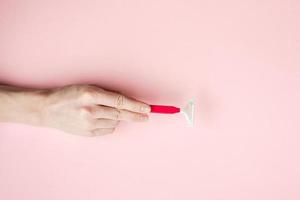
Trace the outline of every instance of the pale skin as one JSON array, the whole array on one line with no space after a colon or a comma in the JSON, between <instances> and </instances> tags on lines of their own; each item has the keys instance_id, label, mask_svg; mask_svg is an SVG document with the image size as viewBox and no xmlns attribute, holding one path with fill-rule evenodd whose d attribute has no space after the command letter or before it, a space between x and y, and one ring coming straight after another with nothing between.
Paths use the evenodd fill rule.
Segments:
<instances>
[{"instance_id":1,"label":"pale skin","mask_svg":"<svg viewBox=\"0 0 300 200\"><path fill-rule=\"evenodd\" d=\"M48 127L58 129L68 133L84 136L99 136L113 133L120 121L140 122L147 121L150 110L150 106L142 102L115 92L109 91L93 85L71 85L58 88L48 89L31 89L5 85L0 85L0 122L6 122L21 123L36 126Z\"/></svg>"}]
</instances>

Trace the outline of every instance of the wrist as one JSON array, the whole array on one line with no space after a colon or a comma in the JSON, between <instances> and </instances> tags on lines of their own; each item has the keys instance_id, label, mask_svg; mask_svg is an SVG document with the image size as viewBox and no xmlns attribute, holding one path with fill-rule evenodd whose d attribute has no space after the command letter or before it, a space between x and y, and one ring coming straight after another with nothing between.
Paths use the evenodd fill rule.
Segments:
<instances>
[{"instance_id":1,"label":"wrist","mask_svg":"<svg viewBox=\"0 0 300 200\"><path fill-rule=\"evenodd\" d=\"M44 107L44 103L47 95L46 96L45 90L23 89L12 87L0 87L0 121L7 122L12 122L28 124L36 126L41 126L41 119Z\"/></svg>"}]
</instances>

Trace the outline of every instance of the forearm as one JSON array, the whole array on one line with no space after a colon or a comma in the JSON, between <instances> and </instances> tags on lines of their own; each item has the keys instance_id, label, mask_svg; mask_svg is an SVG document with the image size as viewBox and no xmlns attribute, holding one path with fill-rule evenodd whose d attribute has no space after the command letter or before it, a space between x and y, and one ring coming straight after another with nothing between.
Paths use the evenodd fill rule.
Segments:
<instances>
[{"instance_id":1,"label":"forearm","mask_svg":"<svg viewBox=\"0 0 300 200\"><path fill-rule=\"evenodd\" d=\"M43 95L41 90L30 89L24 88L20 88L12 86L0 85L0 122L11 122L28 124L33 125L40 125L40 118L42 107L44 95Z\"/></svg>"}]
</instances>

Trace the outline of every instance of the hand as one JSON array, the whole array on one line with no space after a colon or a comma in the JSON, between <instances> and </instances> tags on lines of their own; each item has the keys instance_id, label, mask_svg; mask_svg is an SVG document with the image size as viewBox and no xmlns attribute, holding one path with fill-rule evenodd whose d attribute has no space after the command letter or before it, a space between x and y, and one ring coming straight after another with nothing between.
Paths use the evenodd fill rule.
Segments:
<instances>
[{"instance_id":1,"label":"hand","mask_svg":"<svg viewBox=\"0 0 300 200\"><path fill-rule=\"evenodd\" d=\"M40 126L56 128L69 133L86 136L95 136L108 134L113 132L121 120L128 121L134 121L138 122L147 120L150 109L149 105L114 92L107 91L98 87L90 85L72 85L54 89L30 91L16 94L18 104L22 108L10 107L15 110L19 110L18 114L14 114L11 121L23 122Z\"/></svg>"},{"instance_id":2,"label":"hand","mask_svg":"<svg viewBox=\"0 0 300 200\"><path fill-rule=\"evenodd\" d=\"M46 99L45 106L41 118L41 124L44 126L52 127L71 133L80 135L91 136L103 135L113 132L119 123L120 120L129 121L134 121L138 122L147 120L149 115L145 114L150 111L150 107L146 104L124 96L120 94L104 90L95 86L87 85L76 85L72 86L68 86L52 90Z\"/></svg>"}]
</instances>

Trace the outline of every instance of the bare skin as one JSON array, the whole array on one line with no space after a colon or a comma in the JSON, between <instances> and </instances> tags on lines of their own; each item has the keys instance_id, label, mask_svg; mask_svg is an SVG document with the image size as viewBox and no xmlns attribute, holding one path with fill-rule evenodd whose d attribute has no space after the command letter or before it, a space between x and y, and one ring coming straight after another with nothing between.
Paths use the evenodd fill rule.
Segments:
<instances>
[{"instance_id":1,"label":"bare skin","mask_svg":"<svg viewBox=\"0 0 300 200\"><path fill-rule=\"evenodd\" d=\"M21 88L12 86L0 85L0 122L7 122L22 123L37 126L41 126L55 128L73 134L85 136L98 136L113 133L120 121L129 121L138 122L147 121L150 110L150 106L144 103L117 93L105 90L93 85L74 85L51 89L33 89Z\"/></svg>"}]
</instances>

